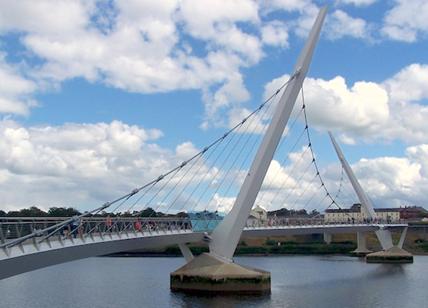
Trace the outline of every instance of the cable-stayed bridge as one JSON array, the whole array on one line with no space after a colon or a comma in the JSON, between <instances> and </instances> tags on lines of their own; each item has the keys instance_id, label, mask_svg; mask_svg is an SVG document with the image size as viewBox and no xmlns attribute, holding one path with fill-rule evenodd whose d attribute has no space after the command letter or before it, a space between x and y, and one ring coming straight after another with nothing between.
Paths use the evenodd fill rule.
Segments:
<instances>
[{"instance_id":1,"label":"cable-stayed bridge","mask_svg":"<svg viewBox=\"0 0 428 308\"><path fill-rule=\"evenodd\" d=\"M188 218L155 218L121 217L116 218L100 217L86 217L78 218L70 223L67 218L50 218L38 217L34 218L22 217L4 218L1 224L3 236L3 248L0 252L0 279L47 266L84 258L109 254L136 249L161 247L176 244L180 245L205 241L210 228L210 221L192 221ZM312 218L314 219L302 219L288 223L280 220L254 226L246 226L243 231L243 237L259 237L316 234L364 233L377 231L383 228L394 229L400 229L408 225L399 221L392 222L362 223L325 223L323 219ZM54 234L47 229L60 225L64 226ZM197 231L192 230L192 223L199 226ZM29 231L34 230L35 236ZM28 236L19 236L26 233Z\"/></svg>"},{"instance_id":2,"label":"cable-stayed bridge","mask_svg":"<svg viewBox=\"0 0 428 308\"><path fill-rule=\"evenodd\" d=\"M403 245L405 231L397 246L393 244L390 229L407 229L407 224L378 220L370 200L364 192L332 135L331 139L343 169L338 181L326 180L318 163L311 133L304 96L303 84L326 13L325 7L320 12L309 35L308 40L289 79L282 84L261 104L213 141L199 151L194 150L188 159L177 163L176 167L163 171L163 166L152 166L159 170L159 176L122 196L75 217L46 223L43 227L33 222L16 222L14 231L10 220L0 222L0 279L42 267L87 257L141 248L178 244L194 277L195 270L207 263L220 267L234 266L234 271L242 271L256 280L260 278L270 290L270 277L264 272L252 272L248 274L244 268L234 265L232 257L241 236L276 236L293 234L322 233L331 234L349 232L358 234L358 250L365 251L365 234L374 230L384 251ZM364 219L343 224L327 224L316 218L297 225L275 224L253 227L245 227L253 204L260 204L268 208L313 209L319 210L344 206L340 201L346 186L345 173L366 215ZM209 244L210 253L205 256L194 258L186 244L205 240ZM165 219L139 217L149 207L171 216ZM185 268L171 282L175 289L183 288L183 279L189 268ZM184 218L177 218L178 213L200 213L200 220L194 221ZM229 276L220 277L226 282ZM219 279L209 276L210 281ZM297 100L300 107L294 107Z\"/></svg>"}]
</instances>

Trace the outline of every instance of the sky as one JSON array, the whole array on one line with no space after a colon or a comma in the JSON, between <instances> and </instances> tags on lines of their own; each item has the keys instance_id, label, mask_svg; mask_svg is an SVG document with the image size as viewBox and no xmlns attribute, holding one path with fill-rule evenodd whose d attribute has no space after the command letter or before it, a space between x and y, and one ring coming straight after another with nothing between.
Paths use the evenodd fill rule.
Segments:
<instances>
[{"instance_id":1,"label":"sky","mask_svg":"<svg viewBox=\"0 0 428 308\"><path fill-rule=\"evenodd\" d=\"M91 209L152 179L198 151L222 134L256 107L288 78L320 7L328 4L329 12L304 87L305 101L318 163L330 190L337 190L340 168L326 133L329 129L335 134L362 185L376 206L426 205L428 186L428 41L428 2L421 0L341 0L331 1L293 0L230 0L98 1L94 0L18 1L0 0L0 209L11 210L35 205L44 209L54 206L72 206L82 210ZM290 169L276 159L269 170L270 174L288 174ZM217 197L230 203L234 200L232 195Z\"/></svg>"}]
</instances>

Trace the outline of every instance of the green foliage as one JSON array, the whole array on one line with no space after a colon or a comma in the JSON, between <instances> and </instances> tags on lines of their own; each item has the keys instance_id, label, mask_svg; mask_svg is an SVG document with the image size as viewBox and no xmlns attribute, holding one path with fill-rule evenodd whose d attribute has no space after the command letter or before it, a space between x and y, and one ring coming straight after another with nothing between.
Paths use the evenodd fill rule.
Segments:
<instances>
[{"instance_id":1,"label":"green foliage","mask_svg":"<svg viewBox=\"0 0 428 308\"><path fill-rule=\"evenodd\" d=\"M34 206L33 206L28 209L23 209L19 211L21 215L21 217L42 217L47 216L47 213Z\"/></svg>"},{"instance_id":2,"label":"green foliage","mask_svg":"<svg viewBox=\"0 0 428 308\"><path fill-rule=\"evenodd\" d=\"M267 254L268 252L268 248L259 246L246 246L242 247L238 247L235 252L235 254L243 255L248 254Z\"/></svg>"},{"instance_id":3,"label":"green foliage","mask_svg":"<svg viewBox=\"0 0 428 308\"><path fill-rule=\"evenodd\" d=\"M277 241L273 240L272 240L268 238L265 243L266 245L270 246L277 245Z\"/></svg>"},{"instance_id":4,"label":"green foliage","mask_svg":"<svg viewBox=\"0 0 428 308\"><path fill-rule=\"evenodd\" d=\"M81 213L77 210L71 207L66 208L64 207L53 207L49 209L47 214L51 217L71 217L76 215L80 215Z\"/></svg>"},{"instance_id":5,"label":"green foliage","mask_svg":"<svg viewBox=\"0 0 428 308\"><path fill-rule=\"evenodd\" d=\"M149 207L140 212L142 213L139 215L142 217L160 217L165 216L164 214L160 212L156 212L155 210L150 207Z\"/></svg>"}]
</instances>

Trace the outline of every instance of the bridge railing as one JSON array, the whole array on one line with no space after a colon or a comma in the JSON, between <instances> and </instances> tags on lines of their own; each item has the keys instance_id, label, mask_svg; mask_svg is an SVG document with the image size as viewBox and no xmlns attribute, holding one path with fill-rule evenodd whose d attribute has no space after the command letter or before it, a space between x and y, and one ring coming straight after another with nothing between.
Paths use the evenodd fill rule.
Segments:
<instances>
[{"instance_id":1,"label":"bridge railing","mask_svg":"<svg viewBox=\"0 0 428 308\"><path fill-rule=\"evenodd\" d=\"M246 224L246 228L268 227L305 226L317 226L317 225L321 226L332 225L369 224L404 224L408 222L402 219L396 220L389 220L379 219L368 221L370 220L362 220L346 221L342 220L336 221L327 221L322 218L273 218L262 220L264 219L253 220L249 219Z\"/></svg>"},{"instance_id":2,"label":"bridge railing","mask_svg":"<svg viewBox=\"0 0 428 308\"><path fill-rule=\"evenodd\" d=\"M114 234L121 235L130 233L139 234L149 234L153 232L184 231L209 232L213 230L221 220L220 218L210 219L191 219L187 217L162 217L156 218L134 217L82 217L76 216L71 218L69 217L0 217L0 248L7 248L26 243L31 242L35 245L55 239L61 241L68 239L80 238L83 240L97 236L102 238ZM363 224L386 224L407 223L403 220L393 221L389 220L363 221L353 221L352 223L344 221L326 221L322 218L272 218L265 220L247 220L246 228L284 227L289 226L313 226Z\"/></svg>"},{"instance_id":3,"label":"bridge railing","mask_svg":"<svg viewBox=\"0 0 428 308\"><path fill-rule=\"evenodd\" d=\"M0 239L1 243L0 248L5 248L10 247L31 241L36 245L49 240L56 239L60 241L67 239L80 238L84 240L90 237L98 236L102 237L114 234L120 235L131 233L144 233L191 230L191 223L189 219L178 217L144 218L142 217L75 217L73 220L68 217L0 217Z\"/></svg>"}]
</instances>

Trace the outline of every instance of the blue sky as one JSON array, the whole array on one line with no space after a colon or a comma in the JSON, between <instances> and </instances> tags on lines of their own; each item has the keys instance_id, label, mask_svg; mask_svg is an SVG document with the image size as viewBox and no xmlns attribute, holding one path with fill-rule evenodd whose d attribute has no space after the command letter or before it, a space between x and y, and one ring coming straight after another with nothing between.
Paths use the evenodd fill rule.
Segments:
<instances>
[{"instance_id":1,"label":"blue sky","mask_svg":"<svg viewBox=\"0 0 428 308\"><path fill-rule=\"evenodd\" d=\"M152 178L163 168L172 167L175 160L201 148L229 128L238 119L232 114L245 114L259 105L279 84L281 76L290 74L320 5L329 4L329 13L304 87L317 158L332 189L337 186L340 169L326 135L328 129L333 130L363 184L378 206L425 205L426 198L423 192L427 185L428 132L426 128L428 88L428 4L421 0L405 1L347 0L327 1L296 0L173 1L60 1L0 1L0 127L0 150L0 202L5 209L36 205L46 207L61 204L89 208Z\"/></svg>"}]
</instances>

